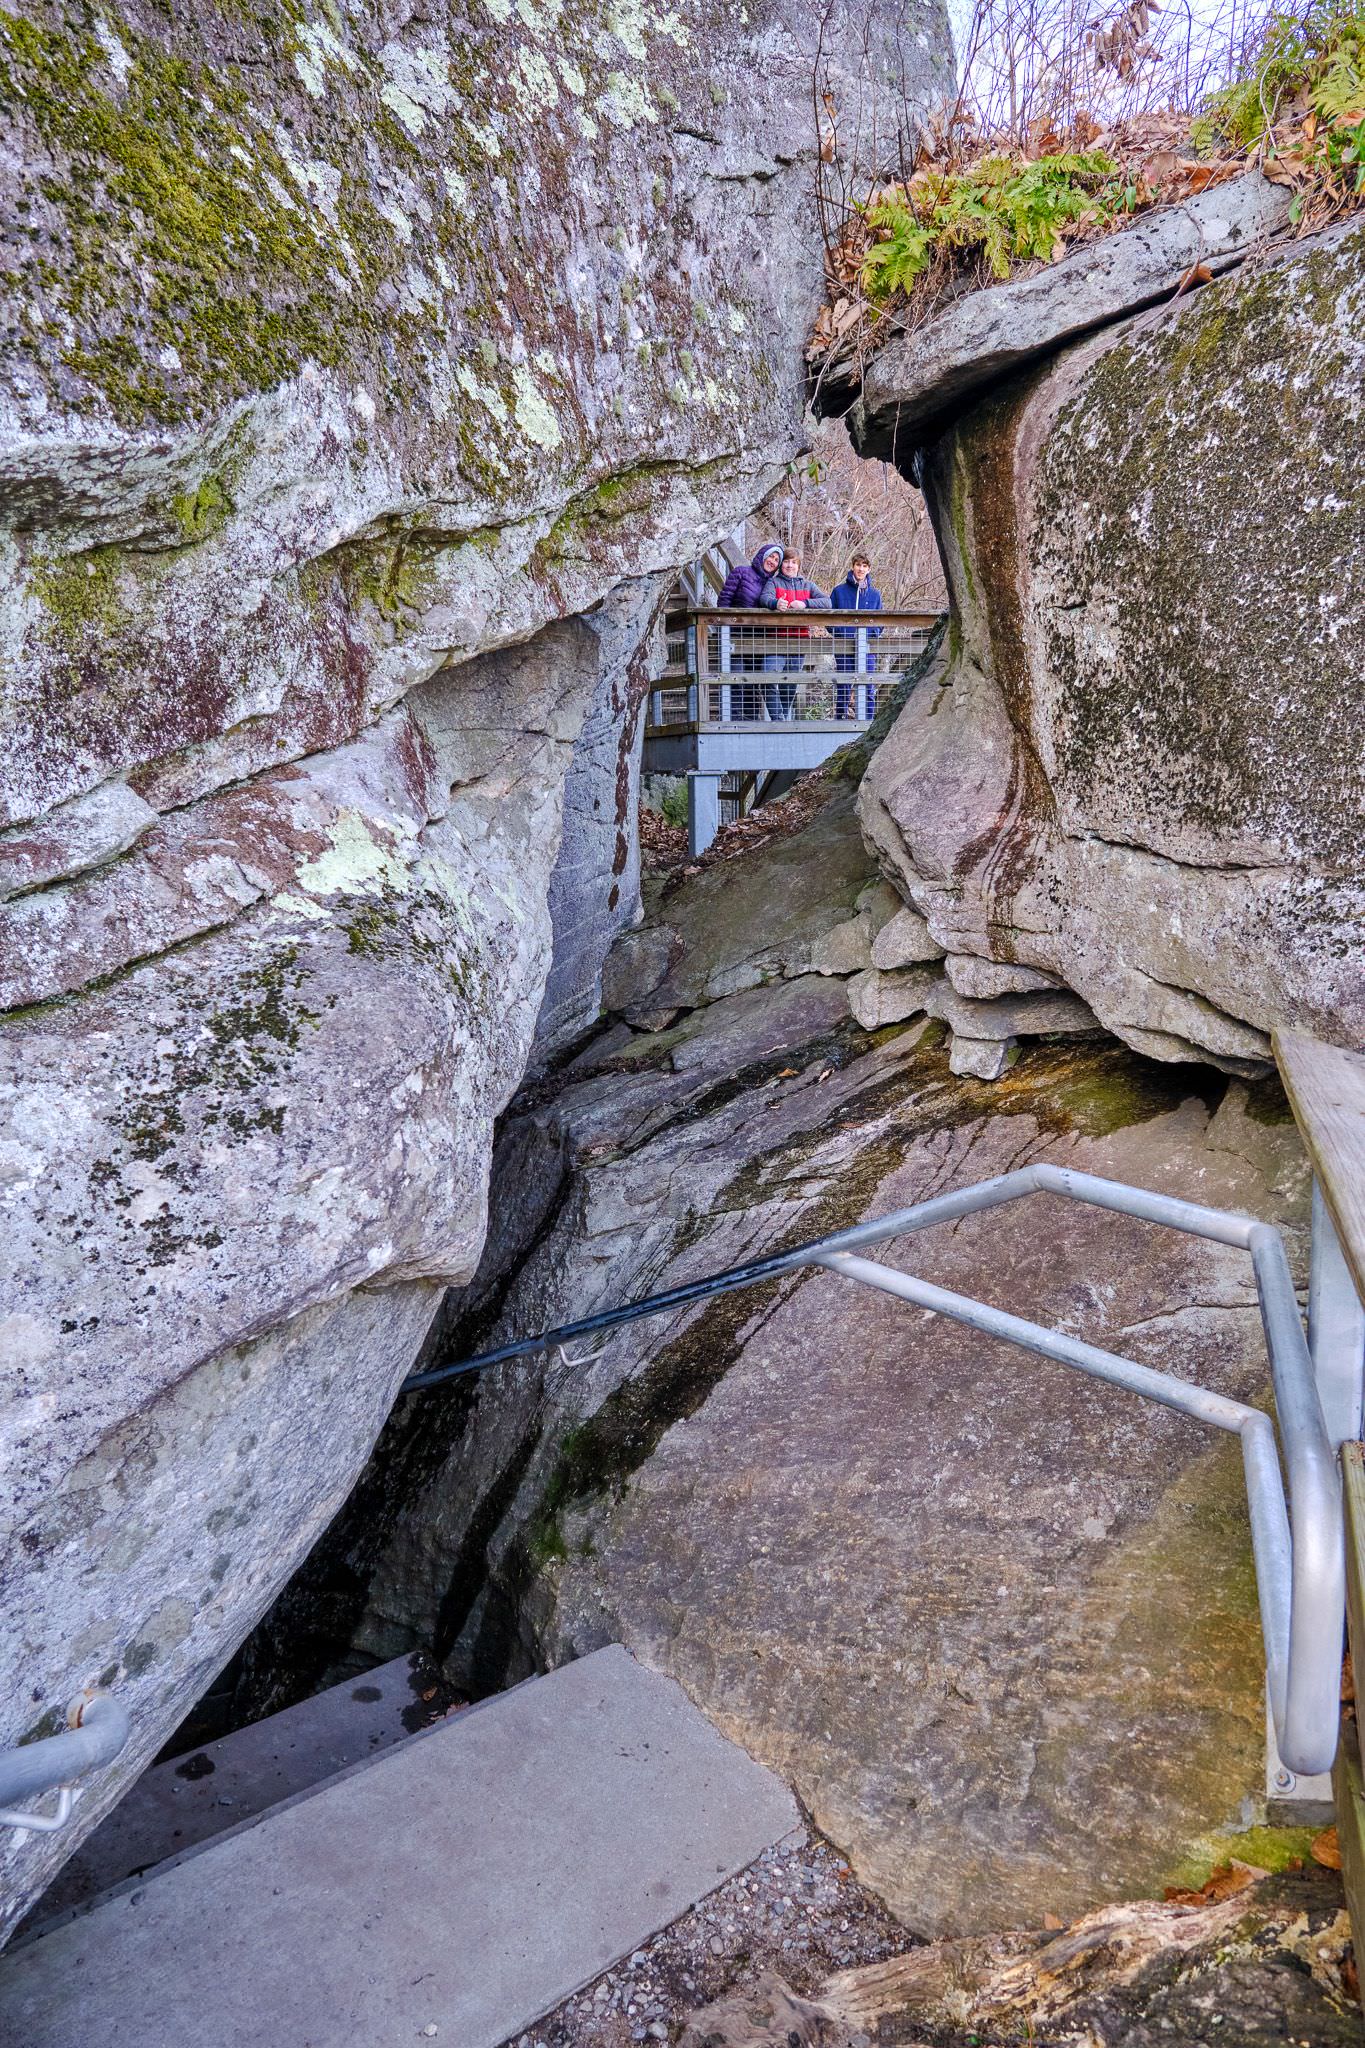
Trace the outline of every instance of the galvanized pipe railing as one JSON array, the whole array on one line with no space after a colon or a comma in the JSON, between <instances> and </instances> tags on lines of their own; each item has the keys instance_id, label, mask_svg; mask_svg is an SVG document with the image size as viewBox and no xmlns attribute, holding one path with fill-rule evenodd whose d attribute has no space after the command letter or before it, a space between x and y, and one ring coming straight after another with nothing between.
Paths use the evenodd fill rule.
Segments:
<instances>
[{"instance_id":1,"label":"galvanized pipe railing","mask_svg":"<svg viewBox=\"0 0 1365 2048\"><path fill-rule=\"evenodd\" d=\"M798 1269L820 1267L997 1336L1238 1436L1241 1440L1272 1715L1280 1754L1290 1769L1310 1777L1331 1768L1338 1737L1339 1677L1345 1602L1344 1544L1336 1443L1359 1429L1362 1310L1350 1289L1325 1210L1315 1201L1313 1346L1310 1354L1280 1233L1265 1223L1041 1162L803 1245L410 1377L402 1391L415 1391ZM1258 1409L858 1255L866 1248L1039 1192L1057 1194L1243 1249L1252 1260L1273 1381L1279 1436L1290 1484L1287 1505L1272 1421ZM43 1832L59 1828L71 1812L74 1779L115 1760L129 1740L130 1719L119 1701L98 1692L72 1703L70 1730L0 1754L0 1825ZM59 1790L57 1813L41 1814L11 1804ZM1330 1431L1320 1388L1329 1395Z\"/></svg>"},{"instance_id":2,"label":"galvanized pipe railing","mask_svg":"<svg viewBox=\"0 0 1365 2048\"><path fill-rule=\"evenodd\" d=\"M1337 1303L1310 1352L1280 1234L1265 1223L1041 1162L921 1203L795 1248L410 1377L402 1391L414 1391L795 1270L818 1266L1025 1347L1241 1438L1272 1717L1281 1757L1292 1770L1309 1777L1330 1769L1338 1741L1339 1681L1345 1609L1344 1542L1336 1441L1359 1428L1359 1359L1346 1369L1332 1356L1331 1328L1360 1329ZM1251 1257L1271 1371L1279 1436L1290 1485L1287 1504L1273 1424L1260 1410L855 1254L863 1249L1035 1193L1057 1194L1242 1249ZM1329 1434L1318 1379L1338 1389L1347 1380L1356 1387L1354 1420L1346 1414L1351 1398L1337 1399L1339 1429ZM1321 1260L1315 1236L1315 1274Z\"/></svg>"},{"instance_id":3,"label":"galvanized pipe railing","mask_svg":"<svg viewBox=\"0 0 1365 2048\"><path fill-rule=\"evenodd\" d=\"M131 1731L129 1716L121 1703L108 1694L96 1692L74 1701L68 1711L69 1729L0 1754L0 1825L36 1832L51 1832L61 1827L69 1816L74 1798L73 1782L89 1771L110 1764L124 1749ZM41 1796L55 1789L59 1794L57 1811L51 1815L14 1807L13 1802Z\"/></svg>"}]
</instances>

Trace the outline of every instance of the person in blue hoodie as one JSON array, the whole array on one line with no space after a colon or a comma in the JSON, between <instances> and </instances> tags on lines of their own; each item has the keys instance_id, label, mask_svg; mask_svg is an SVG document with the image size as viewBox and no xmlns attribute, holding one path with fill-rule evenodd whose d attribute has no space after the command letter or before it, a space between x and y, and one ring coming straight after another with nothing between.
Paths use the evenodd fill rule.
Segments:
<instances>
[{"instance_id":1,"label":"person in blue hoodie","mask_svg":"<svg viewBox=\"0 0 1365 2048\"><path fill-rule=\"evenodd\" d=\"M863 554L853 556L849 575L831 593L831 607L838 611L881 611L882 594L871 582L869 561ZM833 637L843 644L835 649L835 664L837 673L852 675L857 668L857 626L835 626L830 629ZM835 717L841 719L851 719L857 716L856 685L852 683L835 683ZM882 628L871 626L866 629L868 642L863 672L871 675L876 670L876 654L870 643L881 635ZM867 685L867 716L875 716L876 692L874 685Z\"/></svg>"},{"instance_id":2,"label":"person in blue hoodie","mask_svg":"<svg viewBox=\"0 0 1365 2048\"><path fill-rule=\"evenodd\" d=\"M731 570L722 587L717 602L719 608L758 609L765 585L781 566L783 548L775 541L759 549L749 564L741 564ZM761 629L741 626L732 635L731 672L752 673L761 671L764 665L758 642ZM758 721L763 714L759 685L739 685L732 690L732 717L741 721Z\"/></svg>"}]
</instances>

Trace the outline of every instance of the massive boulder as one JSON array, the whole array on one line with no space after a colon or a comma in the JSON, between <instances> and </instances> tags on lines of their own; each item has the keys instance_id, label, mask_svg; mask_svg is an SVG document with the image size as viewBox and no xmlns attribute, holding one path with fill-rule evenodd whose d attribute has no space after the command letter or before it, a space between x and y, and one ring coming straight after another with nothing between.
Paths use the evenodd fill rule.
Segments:
<instances>
[{"instance_id":1,"label":"massive boulder","mask_svg":"<svg viewBox=\"0 0 1365 2048\"><path fill-rule=\"evenodd\" d=\"M0 98L10 219L0 372L0 1193L11 1277L0 1306L0 1346L12 1376L2 1506L7 1654L1 1741L42 1735L85 1686L116 1689L133 1714L134 1740L61 1835L2 1839L8 1917L172 1730L342 1500L418 1347L442 1286L474 1271L484 1232L491 1122L520 1077L551 964L550 879L560 846L566 776L576 837L554 893L573 934L547 1024L553 1034L595 1007L595 977L614 922L636 913L628 846L632 709L648 675L650 625L672 570L730 528L778 479L802 443L803 338L820 289L811 83L822 24L777 0L718 22L690 1L650 14L626 0L567 11L558 0L181 11L131 0L100 11L45 3L0 18ZM877 96L892 75L927 93L948 56L943 18L929 11L898 55L889 12L838 12L825 24L834 105Z\"/></svg>"},{"instance_id":2,"label":"massive boulder","mask_svg":"<svg viewBox=\"0 0 1365 2048\"><path fill-rule=\"evenodd\" d=\"M1263 1666L1238 1446L1181 1418L826 1273L805 1272L715 1298L413 1398L330 1548L330 1572L290 1597L281 1646L353 1602L362 1560L369 1578L351 1648L381 1658L433 1641L457 1681L479 1692L612 1640L676 1677L719 1724L792 1783L816 1820L910 1926L925 1933L1030 1923L1173 1880L1249 1817L1264 1782ZM1029 1042L999 1082L954 1076L936 1023L867 1030L849 1015L846 979L802 966L876 876L859 842L850 786L833 781L829 803L801 835L670 885L653 906L653 927L675 934L668 988L688 1006L662 1029L610 1028L513 1108L494 1172L501 1231L473 1288L453 1297L431 1355L451 1358L743 1262L1036 1158L1281 1220L1301 1255L1308 1172L1278 1087L1150 1061L1109 1040ZM1260 1398L1267 1374L1253 1279L1245 1255L1093 1209L1036 1199L887 1246L890 1263L1247 1400ZM809 874L804 930L778 877ZM716 899L744 907L748 931L715 915ZM742 945L755 973L732 980Z\"/></svg>"},{"instance_id":3,"label":"massive boulder","mask_svg":"<svg viewBox=\"0 0 1365 2048\"><path fill-rule=\"evenodd\" d=\"M1264 1071L1272 1027L1292 1024L1346 1047L1364 1046L1365 776L1358 680L1365 668L1365 586L1359 574L1365 483L1359 457L1365 356L1365 231L1357 221L1259 258L1168 305L1113 324L981 396L918 455L949 577L955 616L952 659L938 687L917 692L873 762L862 793L862 819L883 863L923 914L956 982L966 958L1039 970L1076 990L1108 1029L1158 1059L1208 1058L1237 1073ZM912 406L922 396L912 344L904 344L876 385L866 431L892 432L898 372Z\"/></svg>"}]
</instances>

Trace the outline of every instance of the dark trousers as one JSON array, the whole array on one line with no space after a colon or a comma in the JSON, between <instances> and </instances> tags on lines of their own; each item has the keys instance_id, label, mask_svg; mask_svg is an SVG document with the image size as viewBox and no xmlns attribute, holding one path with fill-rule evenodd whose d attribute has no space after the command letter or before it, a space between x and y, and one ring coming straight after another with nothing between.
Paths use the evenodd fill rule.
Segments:
<instances>
[{"instance_id":1,"label":"dark trousers","mask_svg":"<svg viewBox=\"0 0 1365 2048\"><path fill-rule=\"evenodd\" d=\"M840 719L854 719L857 715L856 685L849 683L835 683L835 718ZM854 674L857 669L856 648L835 653L835 672L842 674ZM875 716L876 700L876 688L869 685L867 691L867 714L869 718ZM870 675L876 672L876 654L868 649L862 673Z\"/></svg>"},{"instance_id":2,"label":"dark trousers","mask_svg":"<svg viewBox=\"0 0 1365 2048\"><path fill-rule=\"evenodd\" d=\"M789 721L793 716L796 693L796 684L764 684L763 693L769 719L775 721ZM794 673L803 670L805 659L803 652L770 654L764 657L764 669L771 673Z\"/></svg>"}]
</instances>

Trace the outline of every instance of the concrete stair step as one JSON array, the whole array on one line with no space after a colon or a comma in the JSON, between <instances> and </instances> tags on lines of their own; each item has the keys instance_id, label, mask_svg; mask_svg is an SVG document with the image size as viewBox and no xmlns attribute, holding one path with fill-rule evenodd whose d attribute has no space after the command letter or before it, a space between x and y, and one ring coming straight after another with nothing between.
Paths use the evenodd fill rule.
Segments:
<instances>
[{"instance_id":1,"label":"concrete stair step","mask_svg":"<svg viewBox=\"0 0 1365 2048\"><path fill-rule=\"evenodd\" d=\"M35 1933L72 1908L88 1904L129 1877L147 1873L415 1733L434 1718L420 1695L432 1685L424 1659L414 1652L147 1771L65 1865L30 1917L24 1933Z\"/></svg>"},{"instance_id":2,"label":"concrete stair step","mask_svg":"<svg viewBox=\"0 0 1365 2048\"><path fill-rule=\"evenodd\" d=\"M263 2041L298 2048L383 2048L425 2038L449 2048L498 2048L800 1825L789 1791L714 1728L674 1684L611 1647L455 1716L368 1759L14 1948L0 1960L0 2041L7 2048L185 2048L257 2048Z\"/></svg>"}]
</instances>

